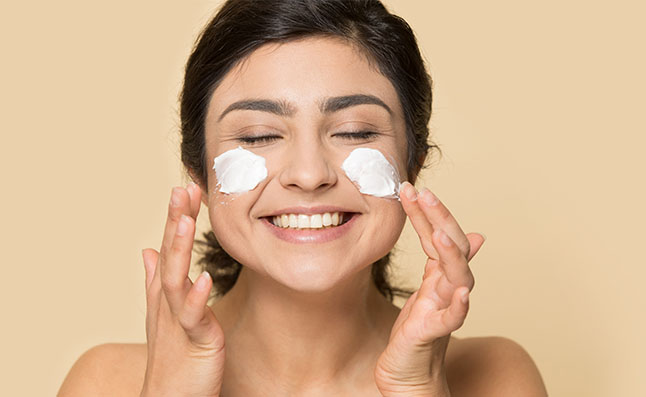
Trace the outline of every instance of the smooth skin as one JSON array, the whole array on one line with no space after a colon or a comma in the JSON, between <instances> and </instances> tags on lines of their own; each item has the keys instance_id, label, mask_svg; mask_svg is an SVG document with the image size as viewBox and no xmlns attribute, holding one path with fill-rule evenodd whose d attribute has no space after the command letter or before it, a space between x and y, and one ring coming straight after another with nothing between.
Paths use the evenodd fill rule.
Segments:
<instances>
[{"instance_id":1,"label":"smooth skin","mask_svg":"<svg viewBox=\"0 0 646 397\"><path fill-rule=\"evenodd\" d=\"M211 284L210 278L204 276L193 284L188 277L188 267L195 220L198 209L200 190L192 183L186 188L173 188L173 196L177 201L169 206L168 218L161 252L184 269L175 274L183 283L186 297L177 314L173 313L165 290L173 291L170 273L162 274L168 267L160 254L151 249L144 250L148 312L146 320L148 344L105 344L94 347L83 354L71 369L57 396L120 396L155 395L162 396L217 395L225 355L221 330L211 308L205 304ZM546 396L547 393L539 372L531 358L521 346L508 339L497 337L471 338L460 339L443 337L441 345L448 343L443 367L437 374L445 373L450 396L514 397L519 396ZM457 231L459 227L446 207L438 200L435 205L429 205L427 199L434 200L426 189L413 200L407 198L411 190L411 186L403 186L402 202L429 256L422 286L406 303L393 327L389 347L403 325L419 317L411 317L413 306L422 305L423 287L432 285L429 281L435 279L439 284L441 277L432 277L435 265L444 248L435 251L433 229ZM432 394L421 392L406 393L395 380L384 395L447 395L445 389ZM178 224L183 214L186 218L188 229L183 236L177 235ZM464 314L458 311L449 321L448 328L455 327ZM420 350L438 358L443 347ZM424 375L419 369L429 367L413 365L412 371ZM154 385L148 380L155 377L161 381ZM439 314L438 310L428 310L431 316ZM162 287L163 280L171 281L166 288ZM166 393L164 387L179 392ZM388 388L387 379L381 387ZM431 235L431 244L425 239ZM206 282L201 286L200 279Z\"/></svg>"},{"instance_id":2,"label":"smooth skin","mask_svg":"<svg viewBox=\"0 0 646 397\"><path fill-rule=\"evenodd\" d=\"M194 183L186 189L173 189L169 209L169 215L160 252L150 249L144 250L143 254L146 273L146 283L147 309L146 328L148 344L148 363L142 396L170 396L179 391L186 396L219 396L222 382L225 357L224 332L207 303L212 281L206 272L201 274L193 284L188 276L195 231L195 221L200 208L200 190ZM188 379L199 380L194 382Z\"/></svg>"},{"instance_id":3,"label":"smooth skin","mask_svg":"<svg viewBox=\"0 0 646 397\"><path fill-rule=\"evenodd\" d=\"M383 395L405 395L413 391L418 395L450 396L444 366L445 355L451 333L462 325L467 315L469 293L475 283L467 262L477 253L484 242L484 237L476 233L464 234L455 220L431 192L425 189L419 195L413 186L406 182L402 186L402 205L419 237L423 248L428 257L421 286L406 302L393 326L389 344L378 360L375 375L377 384ZM452 229L452 238L443 229ZM453 240L461 242L462 250Z\"/></svg>"},{"instance_id":4,"label":"smooth skin","mask_svg":"<svg viewBox=\"0 0 646 397\"><path fill-rule=\"evenodd\" d=\"M278 138L264 145L249 147L268 159L269 177L256 189L230 200L195 184L173 190L161 250L144 249L147 299L147 345L106 344L91 349L78 360L63 383L59 395L226 396L244 395L459 396L546 396L537 366L520 346L504 338L454 338L449 335L463 324L468 310L468 293L475 283L468 264L485 241L479 233L465 234L447 208L426 189L418 193L412 185L404 183L400 202L361 195L339 170L340 162L356 145L376 148L391 156L401 175L405 175L405 139L401 110L393 85L349 45L332 39L309 39L257 50L221 83L214 93L209 115L219 115L231 102L249 97L285 101L293 105L294 111L282 116L260 112L236 111L225 117L207 117L207 158L237 146L239 133L263 134L269 128ZM284 205L316 203L356 206L361 213L346 236L316 247L294 246L269 238L259 217ZM370 282L370 263L391 250L408 216L428 257L421 286L400 310L386 300ZM206 304L212 281L204 274L193 283L188 275L196 218L202 201L208 208L212 227L226 250L245 264L234 288L212 306ZM389 113L376 105L362 105L325 115L319 108L324 98L349 94L369 94L381 98L393 112ZM359 142L342 137L337 133L370 124L380 133L375 138ZM215 186L214 174L209 176L209 186Z\"/></svg>"}]
</instances>

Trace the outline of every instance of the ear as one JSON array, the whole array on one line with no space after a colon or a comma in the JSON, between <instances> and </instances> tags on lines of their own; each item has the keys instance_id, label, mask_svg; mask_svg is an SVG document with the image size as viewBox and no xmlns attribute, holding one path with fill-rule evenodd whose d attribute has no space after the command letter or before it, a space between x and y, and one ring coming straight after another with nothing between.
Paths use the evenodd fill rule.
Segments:
<instances>
[{"instance_id":1,"label":"ear","mask_svg":"<svg viewBox=\"0 0 646 397\"><path fill-rule=\"evenodd\" d=\"M206 181L201 181L192 170L187 170L188 174L191 180L200 188L201 192L201 201L208 209L208 197L207 190Z\"/></svg>"}]
</instances>

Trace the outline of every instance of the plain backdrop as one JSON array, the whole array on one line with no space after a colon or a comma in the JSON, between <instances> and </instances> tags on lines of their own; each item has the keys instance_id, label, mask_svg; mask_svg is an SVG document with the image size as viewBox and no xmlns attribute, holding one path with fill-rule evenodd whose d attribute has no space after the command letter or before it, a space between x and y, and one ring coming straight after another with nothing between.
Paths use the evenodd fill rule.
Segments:
<instances>
[{"instance_id":1,"label":"plain backdrop","mask_svg":"<svg viewBox=\"0 0 646 397\"><path fill-rule=\"evenodd\" d=\"M519 342L537 362L551 396L646 396L646 322L645 263L643 256L646 190L644 173L646 69L644 7L640 1L434 1L391 0L385 3L412 24L434 80L433 139L442 147L444 158L436 158L417 186L429 186L452 211L465 230L484 233L488 240L471 264L476 278L468 319L457 337L501 335ZM184 63L198 33L217 7L218 1L41 1L3 2L0 6L0 99L2 139L0 146L2 267L0 360L1 396L53 396L73 363L88 347L107 342L145 342L145 294L141 248L159 246L171 187L186 183L179 161L177 102ZM400 284L418 286L425 260L416 237L407 226L398 250L397 267Z\"/></svg>"}]
</instances>

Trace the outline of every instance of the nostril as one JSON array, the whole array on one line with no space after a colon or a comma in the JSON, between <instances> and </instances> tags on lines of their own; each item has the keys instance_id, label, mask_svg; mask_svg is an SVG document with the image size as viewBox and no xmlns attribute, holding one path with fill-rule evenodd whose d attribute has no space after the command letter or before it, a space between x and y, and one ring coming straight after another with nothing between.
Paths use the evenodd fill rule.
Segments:
<instances>
[{"instance_id":1,"label":"nostril","mask_svg":"<svg viewBox=\"0 0 646 397\"><path fill-rule=\"evenodd\" d=\"M333 183L323 182L318 183L312 179L308 180L296 181L288 184L287 186L293 188L303 189L313 191L323 191L328 189L334 185Z\"/></svg>"},{"instance_id":2,"label":"nostril","mask_svg":"<svg viewBox=\"0 0 646 397\"><path fill-rule=\"evenodd\" d=\"M312 192L322 192L332 188L336 185L338 177L335 171L324 157L311 152L310 153L302 154L294 158L284 170L280 172L279 180L284 187L290 189Z\"/></svg>"}]
</instances>

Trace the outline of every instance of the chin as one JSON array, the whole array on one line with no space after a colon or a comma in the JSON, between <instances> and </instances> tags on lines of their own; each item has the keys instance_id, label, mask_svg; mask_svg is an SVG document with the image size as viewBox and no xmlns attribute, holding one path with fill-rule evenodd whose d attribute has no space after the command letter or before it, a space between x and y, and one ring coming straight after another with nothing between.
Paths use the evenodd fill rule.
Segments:
<instances>
[{"instance_id":1,"label":"chin","mask_svg":"<svg viewBox=\"0 0 646 397\"><path fill-rule=\"evenodd\" d=\"M266 264L266 270L267 276L275 280L286 287L298 292L305 293L322 293L333 289L341 284L347 283L350 279L356 277L364 267L358 267L347 262L343 261L331 261L330 258L323 258L320 261L310 257L305 261L294 262L293 260L270 264Z\"/></svg>"}]
</instances>

